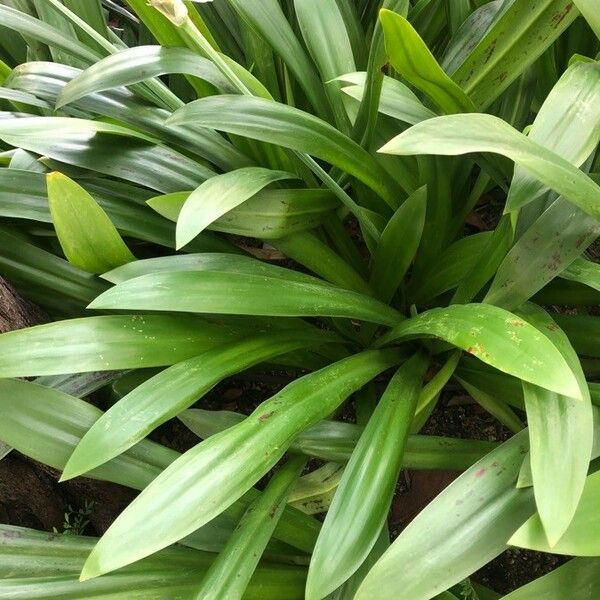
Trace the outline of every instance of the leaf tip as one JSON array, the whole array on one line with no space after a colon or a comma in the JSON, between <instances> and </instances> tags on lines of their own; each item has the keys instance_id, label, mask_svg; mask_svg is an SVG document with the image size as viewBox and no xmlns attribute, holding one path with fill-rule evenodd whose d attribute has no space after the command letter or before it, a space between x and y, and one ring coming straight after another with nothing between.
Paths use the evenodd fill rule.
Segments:
<instances>
[{"instance_id":1,"label":"leaf tip","mask_svg":"<svg viewBox=\"0 0 600 600\"><path fill-rule=\"evenodd\" d=\"M67 88L68 84L61 91L58 95L56 99L55 106L55 110L59 110L71 101L67 98L65 98L65 89Z\"/></svg>"},{"instance_id":2,"label":"leaf tip","mask_svg":"<svg viewBox=\"0 0 600 600\"><path fill-rule=\"evenodd\" d=\"M97 561L95 555L95 547L88 557L82 568L79 578L79 582L84 582L97 577L102 574L98 567Z\"/></svg>"}]
</instances>

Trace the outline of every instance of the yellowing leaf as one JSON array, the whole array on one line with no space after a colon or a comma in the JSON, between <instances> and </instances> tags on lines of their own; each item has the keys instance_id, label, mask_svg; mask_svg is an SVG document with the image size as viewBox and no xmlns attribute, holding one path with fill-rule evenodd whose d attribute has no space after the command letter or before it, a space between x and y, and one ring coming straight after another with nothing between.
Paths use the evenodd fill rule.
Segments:
<instances>
[{"instance_id":1,"label":"yellowing leaf","mask_svg":"<svg viewBox=\"0 0 600 600\"><path fill-rule=\"evenodd\" d=\"M136 259L129 250L105 212L86 190L68 177L58 172L54 172L47 175L48 202L53 223L60 243L67 260L76 267L94 273L102 273Z\"/></svg>"}]
</instances>

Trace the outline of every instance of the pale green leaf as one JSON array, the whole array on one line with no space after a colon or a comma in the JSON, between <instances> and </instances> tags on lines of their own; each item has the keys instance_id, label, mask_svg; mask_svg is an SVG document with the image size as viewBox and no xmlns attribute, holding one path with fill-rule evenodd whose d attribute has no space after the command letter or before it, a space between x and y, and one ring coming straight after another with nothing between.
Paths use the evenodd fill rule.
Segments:
<instances>
[{"instance_id":1,"label":"pale green leaf","mask_svg":"<svg viewBox=\"0 0 600 600\"><path fill-rule=\"evenodd\" d=\"M394 309L370 297L333 286L315 279L315 283L301 282L290 276L288 280L251 274L217 271L189 271L185 272L161 272L148 274L119 284L98 297L88 307L102 309L168 311L225 314L283 316L333 316L364 320L389 325L396 323L401 317ZM171 290L178 290L178 294L174 296Z\"/></svg>"},{"instance_id":2,"label":"pale green leaf","mask_svg":"<svg viewBox=\"0 0 600 600\"><path fill-rule=\"evenodd\" d=\"M521 432L479 461L444 490L412 520L367 575L356 596L356 600L391 600L399 597L414 598L431 598L457 583L487 563L506 549L506 540L535 509L532 491L515 489L518 472L527 449L527 432Z\"/></svg>"},{"instance_id":3,"label":"pale green leaf","mask_svg":"<svg viewBox=\"0 0 600 600\"><path fill-rule=\"evenodd\" d=\"M272 183L285 179L293 179L297 176L289 173L257 167L247 167L210 178L193 191L185 201L177 219L177 228L176 232L177 248L183 247L212 223L253 196L262 189Z\"/></svg>"},{"instance_id":4,"label":"pale green leaf","mask_svg":"<svg viewBox=\"0 0 600 600\"><path fill-rule=\"evenodd\" d=\"M428 362L424 355L417 354L400 367L390 382L362 434L344 472L314 549L307 581L306 600L320 600L343 584L361 565L375 544L388 514L401 464L404 447L416 407L423 378Z\"/></svg>"},{"instance_id":5,"label":"pale green leaf","mask_svg":"<svg viewBox=\"0 0 600 600\"><path fill-rule=\"evenodd\" d=\"M94 273L101 273L122 265L135 259L105 212L85 189L63 174L55 172L46 175L49 205L53 223L60 243L67 260L76 267Z\"/></svg>"},{"instance_id":6,"label":"pale green leaf","mask_svg":"<svg viewBox=\"0 0 600 600\"><path fill-rule=\"evenodd\" d=\"M386 51L391 64L397 72L413 85L432 99L442 112L449 114L459 112L474 112L475 106L463 91L442 69L425 43L407 19L400 15L387 10L381 10L380 17L384 32Z\"/></svg>"},{"instance_id":7,"label":"pale green leaf","mask_svg":"<svg viewBox=\"0 0 600 600\"><path fill-rule=\"evenodd\" d=\"M500 308L484 304L468 304L432 309L402 322L379 340L378 345L391 343L396 340L424 337L438 337L464 350L501 371L542 387L575 398L582 398L578 381L562 354L553 343L543 332L512 313Z\"/></svg>"},{"instance_id":8,"label":"pale green leaf","mask_svg":"<svg viewBox=\"0 0 600 600\"><path fill-rule=\"evenodd\" d=\"M526 169L544 184L557 192L595 218L600 218L600 187L593 180L560 156L531 140L497 117L487 114L444 115L415 125L386 144L380 151L385 153L404 155L422 154L459 155L474 152L490 152L504 155Z\"/></svg>"},{"instance_id":9,"label":"pale green leaf","mask_svg":"<svg viewBox=\"0 0 600 600\"><path fill-rule=\"evenodd\" d=\"M368 351L360 353L296 380L263 404L241 423L195 446L169 467L142 492L117 519L95 547L82 571L83 581L106 573L147 556L175 542L208 522L243 495L251 486L275 465L298 434L327 416L353 392L398 360L397 354Z\"/></svg>"}]
</instances>

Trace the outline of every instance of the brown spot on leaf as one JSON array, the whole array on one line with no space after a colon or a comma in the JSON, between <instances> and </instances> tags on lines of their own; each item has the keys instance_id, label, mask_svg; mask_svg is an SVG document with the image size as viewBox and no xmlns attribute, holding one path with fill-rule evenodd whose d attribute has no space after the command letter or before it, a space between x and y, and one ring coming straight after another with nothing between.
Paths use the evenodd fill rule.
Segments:
<instances>
[{"instance_id":1,"label":"brown spot on leaf","mask_svg":"<svg viewBox=\"0 0 600 600\"><path fill-rule=\"evenodd\" d=\"M485 57L484 60L484 64L486 64L490 59L495 50L497 42L497 39L494 39L486 51Z\"/></svg>"},{"instance_id":2,"label":"brown spot on leaf","mask_svg":"<svg viewBox=\"0 0 600 600\"><path fill-rule=\"evenodd\" d=\"M274 413L274 411L271 411L260 416L258 419L259 422L263 422L269 419Z\"/></svg>"},{"instance_id":3,"label":"brown spot on leaf","mask_svg":"<svg viewBox=\"0 0 600 600\"><path fill-rule=\"evenodd\" d=\"M564 9L554 14L551 20L552 26L556 29L573 8L574 4L575 3L571 2L566 5Z\"/></svg>"}]
</instances>

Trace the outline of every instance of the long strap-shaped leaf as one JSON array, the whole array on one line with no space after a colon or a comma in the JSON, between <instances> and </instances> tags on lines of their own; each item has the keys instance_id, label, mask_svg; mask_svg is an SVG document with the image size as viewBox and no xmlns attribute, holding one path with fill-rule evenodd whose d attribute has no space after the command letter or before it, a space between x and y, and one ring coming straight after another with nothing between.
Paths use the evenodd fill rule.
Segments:
<instances>
[{"instance_id":1,"label":"long strap-shaped leaf","mask_svg":"<svg viewBox=\"0 0 600 600\"><path fill-rule=\"evenodd\" d=\"M465 93L441 68L423 40L406 18L389 10L382 10L380 16L385 36L385 47L392 66L408 81L429 96L444 113L449 114L459 112L474 112L476 107Z\"/></svg>"},{"instance_id":2,"label":"long strap-shaped leaf","mask_svg":"<svg viewBox=\"0 0 600 600\"><path fill-rule=\"evenodd\" d=\"M59 95L56 104L57 109L76 101L90 94L120 86L133 84L164 74L181 73L199 77L211 83L224 92L230 93L236 91L212 62L189 49L180 47L168 48L160 46L138 46L133 48L129 48L96 62L71 80L63 89Z\"/></svg>"},{"instance_id":3,"label":"long strap-shaped leaf","mask_svg":"<svg viewBox=\"0 0 600 600\"><path fill-rule=\"evenodd\" d=\"M178 249L185 245L212 223L253 196L262 189L272 183L286 179L295 179L295 175L282 171L276 171L259 167L247 167L210 178L193 191L186 200L178 217L176 235Z\"/></svg>"},{"instance_id":4,"label":"long strap-shaped leaf","mask_svg":"<svg viewBox=\"0 0 600 600\"><path fill-rule=\"evenodd\" d=\"M524 455L527 451L527 433L522 431L474 465L433 500L405 529L367 575L355 597L356 600L394 600L398 598L425 599L432 598L469 575L506 549L506 540L535 509L532 491L515 489L515 484Z\"/></svg>"},{"instance_id":5,"label":"long strap-shaped leaf","mask_svg":"<svg viewBox=\"0 0 600 600\"><path fill-rule=\"evenodd\" d=\"M147 380L112 406L88 431L71 456L63 472L62 481L86 472L118 455L132 446L161 424L170 419L189 406L224 378L281 354L302 348L317 345L327 340L318 329L305 329L299 330L287 329L281 332L272 332L225 344L191 359L179 363Z\"/></svg>"},{"instance_id":6,"label":"long strap-shaped leaf","mask_svg":"<svg viewBox=\"0 0 600 600\"><path fill-rule=\"evenodd\" d=\"M85 189L61 173L55 172L47 175L48 202L54 226L63 251L71 264L86 271L94 273L101 273L131 261L135 259L105 212Z\"/></svg>"},{"instance_id":7,"label":"long strap-shaped leaf","mask_svg":"<svg viewBox=\"0 0 600 600\"><path fill-rule=\"evenodd\" d=\"M593 180L560 156L529 139L499 118L488 114L465 114L439 117L418 123L383 146L379 152L403 155L423 154L446 155L459 155L474 152L490 152L504 155L526 169L548 187L556 191L594 217L600 220L600 187Z\"/></svg>"},{"instance_id":8,"label":"long strap-shaped leaf","mask_svg":"<svg viewBox=\"0 0 600 600\"><path fill-rule=\"evenodd\" d=\"M165 193L183 189L192 189L215 174L212 170L174 150L158 144L148 144L154 139L135 130L98 121L59 117L29 117L16 119L9 113L10 118L0 119L0 138L10 145L28 150L55 160L109 175L126 179Z\"/></svg>"},{"instance_id":9,"label":"long strap-shaped leaf","mask_svg":"<svg viewBox=\"0 0 600 600\"><path fill-rule=\"evenodd\" d=\"M214 554L185 548L170 548L130 568L97 580L83 583L78 580L79 571L96 540L92 537L55 534L7 525L0 525L0 596L8 598L21 596L30 600L92 598L118 600L172 600L176 598L192 598L199 581L207 572L214 558ZM296 566L264 563L258 566L247 588L245 600L302 600L306 568Z\"/></svg>"},{"instance_id":10,"label":"long strap-shaped leaf","mask_svg":"<svg viewBox=\"0 0 600 600\"><path fill-rule=\"evenodd\" d=\"M589 600L600 596L600 558L579 558L571 560L547 574L533 581L502 597L502 600L559 600L566 598L573 600Z\"/></svg>"},{"instance_id":11,"label":"long strap-shaped leaf","mask_svg":"<svg viewBox=\"0 0 600 600\"><path fill-rule=\"evenodd\" d=\"M278 145L318 157L346 171L373 189L392 207L398 206L394 182L377 162L374 157L352 140L324 121L304 111L267 99L248 96L221 95L195 101L176 111L166 123L176 125L192 123Z\"/></svg>"},{"instance_id":12,"label":"long strap-shaped leaf","mask_svg":"<svg viewBox=\"0 0 600 600\"><path fill-rule=\"evenodd\" d=\"M157 310L204 313L282 316L328 316L353 318L392 326L401 319L401 315L386 305L372 298L326 284L314 284L255 275L220 271L189 272L154 273L126 281L110 289L91 303L90 308L114 309Z\"/></svg>"},{"instance_id":13,"label":"long strap-shaped leaf","mask_svg":"<svg viewBox=\"0 0 600 600\"><path fill-rule=\"evenodd\" d=\"M600 552L600 519L598 513L598 502L600 498L600 471L597 471L586 478L581 498L570 524L559 540L552 544L548 542L546 530L538 512L529 518L509 540L511 545L547 552L576 556L598 556Z\"/></svg>"},{"instance_id":14,"label":"long strap-shaped leaf","mask_svg":"<svg viewBox=\"0 0 600 600\"><path fill-rule=\"evenodd\" d=\"M574 0L574 3L588 23L598 38L600 39L600 16L597 11L597 6L594 2L594 0Z\"/></svg>"},{"instance_id":15,"label":"long strap-shaped leaf","mask_svg":"<svg viewBox=\"0 0 600 600\"><path fill-rule=\"evenodd\" d=\"M363 432L348 464L327 515L312 556L307 583L307 600L320 600L344 583L360 566L375 544L388 513L402 460L404 448L417 403L422 381L428 362L424 355L417 354L399 368L387 388Z\"/></svg>"},{"instance_id":16,"label":"long strap-shaped leaf","mask_svg":"<svg viewBox=\"0 0 600 600\"><path fill-rule=\"evenodd\" d=\"M504 372L547 389L575 398L582 398L578 381L559 350L544 333L514 314L492 305L478 304L468 304L432 309L402 322L379 340L378 345L413 337L438 337L472 354L482 361Z\"/></svg>"},{"instance_id":17,"label":"long strap-shaped leaf","mask_svg":"<svg viewBox=\"0 0 600 600\"><path fill-rule=\"evenodd\" d=\"M424 435L409 435L403 457L403 467L422 470L464 470L497 446L495 442L490 442ZM289 450L328 461L345 462L349 460L364 429L360 426L344 422L325 420L297 436ZM227 411L212 411L201 409L189 409L177 416L187 427L201 438L205 438L238 424L244 420L244 415Z\"/></svg>"},{"instance_id":18,"label":"long strap-shaped leaf","mask_svg":"<svg viewBox=\"0 0 600 600\"><path fill-rule=\"evenodd\" d=\"M330 100L338 129L345 131L350 126L339 89L339 83L333 82L336 77L356 70L351 43L343 16L340 10L341 3L337 3L336 0L294 0L294 6L297 20L304 40L312 58L320 72L321 78L326 84L324 88Z\"/></svg>"},{"instance_id":19,"label":"long strap-shaped leaf","mask_svg":"<svg viewBox=\"0 0 600 600\"><path fill-rule=\"evenodd\" d=\"M82 579L89 579L135 561L173 543L214 518L243 494L280 459L297 434L330 414L343 400L379 373L393 365L398 359L396 352L365 351L295 381L256 409L244 422L210 438L191 449L162 473L117 519L92 552L82 572Z\"/></svg>"},{"instance_id":20,"label":"long strap-shaped leaf","mask_svg":"<svg viewBox=\"0 0 600 600\"><path fill-rule=\"evenodd\" d=\"M131 262L103 274L103 278L112 283L117 284L149 274L182 271L215 271L258 275L270 278L276 278L285 281L294 281L316 285L329 285L326 281L300 272L261 261L253 257L247 256L213 252L158 257Z\"/></svg>"},{"instance_id":21,"label":"long strap-shaped leaf","mask_svg":"<svg viewBox=\"0 0 600 600\"><path fill-rule=\"evenodd\" d=\"M262 494L248 508L226 545L203 578L201 587L194 597L198 600L218 600L228 598L242 598L261 557L286 505L287 499L306 462L303 457L293 457L278 471L273 476Z\"/></svg>"},{"instance_id":22,"label":"long strap-shaped leaf","mask_svg":"<svg viewBox=\"0 0 600 600\"><path fill-rule=\"evenodd\" d=\"M64 36L60 30L50 25L23 12L9 6L0 5L0 21L4 26L48 45L53 48L59 49L88 63L92 63L98 60L99 55L85 44L73 38Z\"/></svg>"},{"instance_id":23,"label":"long strap-shaped leaf","mask_svg":"<svg viewBox=\"0 0 600 600\"><path fill-rule=\"evenodd\" d=\"M578 380L582 399L573 399L524 382L523 387L530 438L531 465L536 503L550 546L554 545L562 536L574 515L582 493L588 470L593 441L593 416L588 387L578 358L567 337L546 312L532 304L527 303L518 311L521 316L539 329L543 329L561 352Z\"/></svg>"},{"instance_id":24,"label":"long strap-shaped leaf","mask_svg":"<svg viewBox=\"0 0 600 600\"><path fill-rule=\"evenodd\" d=\"M205 128L166 128L164 121L170 113L164 109L150 105L125 88L113 88L107 91L93 93L73 102L72 106L66 107L65 112L77 109L96 114L114 118L130 124L156 137L207 159L224 170L245 166L251 164L249 159L226 140L223 136L212 130ZM52 104L56 103L57 97L66 84L82 73L79 69L56 63L42 62L29 62L18 66L12 72L6 83L12 89L25 91Z\"/></svg>"},{"instance_id":25,"label":"long strap-shaped leaf","mask_svg":"<svg viewBox=\"0 0 600 600\"><path fill-rule=\"evenodd\" d=\"M371 284L383 301L390 302L409 268L418 248L425 221L427 194L427 188L423 186L409 196L388 222L382 234L378 245L373 253L371 271Z\"/></svg>"},{"instance_id":26,"label":"long strap-shaped leaf","mask_svg":"<svg viewBox=\"0 0 600 600\"><path fill-rule=\"evenodd\" d=\"M485 31L485 35L477 39L477 43L459 65L451 73L452 77L472 99L476 104L484 109L495 99L564 32L577 16L572 0L543 0L539 2L522 2L518 1L503 2L491 25Z\"/></svg>"},{"instance_id":27,"label":"long strap-shaped leaf","mask_svg":"<svg viewBox=\"0 0 600 600\"><path fill-rule=\"evenodd\" d=\"M198 319L167 315L120 315L91 317L61 321L8 332L0 335L0 377L19 377L134 368L169 365L193 357L206 350L234 338L236 334L233 330Z\"/></svg>"},{"instance_id":28,"label":"long strap-shaped leaf","mask_svg":"<svg viewBox=\"0 0 600 600\"><path fill-rule=\"evenodd\" d=\"M331 108L323 86L312 64L294 33L277 0L255 0L250 4L243 0L230 0L230 3L248 25L260 33L263 38L280 56L294 75L319 115L323 118L327 119L331 113Z\"/></svg>"},{"instance_id":29,"label":"long strap-shaped leaf","mask_svg":"<svg viewBox=\"0 0 600 600\"><path fill-rule=\"evenodd\" d=\"M413 124L437 116L434 112L424 106L408 86L395 79L385 75L383 82L377 111L403 122ZM343 92L357 100L361 100L367 88L367 81L364 73L359 72L344 75L341 79L354 85L342 88Z\"/></svg>"},{"instance_id":30,"label":"long strap-shaped leaf","mask_svg":"<svg viewBox=\"0 0 600 600\"><path fill-rule=\"evenodd\" d=\"M600 65L596 63L577 62L567 69L545 99L528 133L528 138L548 148L577 167L581 166L594 150L600 138ZM525 170L516 167L509 192L505 211L513 211L534 200L534 205L527 208L533 210L533 218L541 213L544 203L542 197L546 191L544 185Z\"/></svg>"},{"instance_id":31,"label":"long strap-shaped leaf","mask_svg":"<svg viewBox=\"0 0 600 600\"><path fill-rule=\"evenodd\" d=\"M0 379L0 437L20 452L55 469L62 470L75 447L85 433L103 413L95 406L61 391L22 380ZM141 491L162 471L181 455L177 452L149 440L143 440L124 453L89 473L89 477L114 482ZM221 531L228 535L246 509L261 493L252 487L236 502L209 524L182 540L183 544L200 549L217 550L222 546ZM275 537L305 552L310 552L316 540L319 529L319 522L293 509L286 509L274 533Z\"/></svg>"},{"instance_id":32,"label":"long strap-shaped leaf","mask_svg":"<svg viewBox=\"0 0 600 600\"><path fill-rule=\"evenodd\" d=\"M485 302L511 310L521 305L556 277L600 235L600 222L569 202L559 197L548 207L522 235L506 255L500 264L485 298Z\"/></svg>"}]
</instances>

